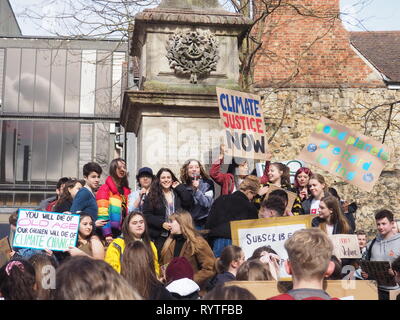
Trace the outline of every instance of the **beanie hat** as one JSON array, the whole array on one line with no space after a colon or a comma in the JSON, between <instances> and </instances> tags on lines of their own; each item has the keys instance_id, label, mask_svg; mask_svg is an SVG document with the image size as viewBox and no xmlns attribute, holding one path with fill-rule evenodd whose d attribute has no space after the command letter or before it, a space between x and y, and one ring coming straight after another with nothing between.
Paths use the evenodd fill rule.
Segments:
<instances>
[{"instance_id":1,"label":"beanie hat","mask_svg":"<svg viewBox=\"0 0 400 320\"><path fill-rule=\"evenodd\" d=\"M192 267L188 260L184 257L174 257L168 265L165 273L167 282L169 282L184 278L188 278L192 280L193 280L194 272Z\"/></svg>"}]
</instances>

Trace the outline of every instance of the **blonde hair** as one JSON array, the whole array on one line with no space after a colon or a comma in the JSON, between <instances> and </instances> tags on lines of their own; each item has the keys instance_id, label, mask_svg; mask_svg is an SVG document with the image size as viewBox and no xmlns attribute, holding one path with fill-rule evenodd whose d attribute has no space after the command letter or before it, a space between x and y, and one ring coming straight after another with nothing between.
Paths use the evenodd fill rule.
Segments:
<instances>
[{"instance_id":1,"label":"blonde hair","mask_svg":"<svg viewBox=\"0 0 400 320\"><path fill-rule=\"evenodd\" d=\"M318 228L312 228L310 229L304 229L297 231L285 242L284 246L288 254L288 258L290 262L294 277L298 279L307 280L322 279L328 267L333 251L333 247L332 243L328 237L327 234Z\"/></svg>"},{"instance_id":2,"label":"blonde hair","mask_svg":"<svg viewBox=\"0 0 400 320\"><path fill-rule=\"evenodd\" d=\"M181 229L182 235L186 238L191 251L191 255L193 255L198 252L197 243L197 239L201 236L194 226L192 217L190 213L182 210L177 212L173 214L168 218L171 220L176 220L179 224ZM161 255L162 257L167 249L167 248L163 248ZM169 236L172 237L172 235Z\"/></svg>"},{"instance_id":3,"label":"blonde hair","mask_svg":"<svg viewBox=\"0 0 400 320\"><path fill-rule=\"evenodd\" d=\"M248 175L250 176L246 176L246 177L239 186L239 188L241 191L245 191L249 190L257 194L259 190L261 185L260 184L258 177L257 177L253 175Z\"/></svg>"}]
</instances>

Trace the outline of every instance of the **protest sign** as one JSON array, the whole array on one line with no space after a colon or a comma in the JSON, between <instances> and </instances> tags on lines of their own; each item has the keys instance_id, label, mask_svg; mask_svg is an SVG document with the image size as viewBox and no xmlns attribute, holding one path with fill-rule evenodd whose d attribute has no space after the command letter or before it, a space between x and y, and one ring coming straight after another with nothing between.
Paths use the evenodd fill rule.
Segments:
<instances>
[{"instance_id":1,"label":"protest sign","mask_svg":"<svg viewBox=\"0 0 400 320\"><path fill-rule=\"evenodd\" d=\"M293 192L283 189L273 185L269 185L268 191L266 193L264 199L267 199L270 193L275 190L281 190L285 191L288 196L288 203L286 207L286 211L291 211L292 208L295 201L297 197L297 194Z\"/></svg>"},{"instance_id":2,"label":"protest sign","mask_svg":"<svg viewBox=\"0 0 400 320\"><path fill-rule=\"evenodd\" d=\"M378 285L392 287L396 286L395 277L390 274L389 270L391 266L389 261L371 261L363 260L360 262L362 271L367 273L369 279L373 279L377 281Z\"/></svg>"},{"instance_id":3,"label":"protest sign","mask_svg":"<svg viewBox=\"0 0 400 320\"><path fill-rule=\"evenodd\" d=\"M324 290L332 297L338 298L342 300L378 300L378 293L376 283L373 281L353 280L353 286L348 286L348 280L324 280ZM235 285L247 289L259 300L264 300L281 294L286 292L287 283L272 281L231 281L226 283L226 285ZM292 283L289 283L289 288L293 287Z\"/></svg>"},{"instance_id":4,"label":"protest sign","mask_svg":"<svg viewBox=\"0 0 400 320\"><path fill-rule=\"evenodd\" d=\"M55 251L65 251L71 246L75 246L78 238L79 220L79 215L50 212L46 212L24 209L19 209L16 229L13 242L13 247L23 248L48 249Z\"/></svg>"},{"instance_id":5,"label":"protest sign","mask_svg":"<svg viewBox=\"0 0 400 320\"><path fill-rule=\"evenodd\" d=\"M311 221L313 217L309 215L304 215L300 216L296 216L248 220L234 221L230 222L231 228L232 243L242 248L245 254L246 259L250 257L253 254L254 250L262 246L269 246L280 256L280 279L290 279L290 276L284 268L283 263L288 257L287 253L284 247L284 243L295 231L311 227Z\"/></svg>"},{"instance_id":6,"label":"protest sign","mask_svg":"<svg viewBox=\"0 0 400 320\"><path fill-rule=\"evenodd\" d=\"M337 234L335 235L331 235L329 236L332 242L334 247L334 251L333 253L337 258L342 259L357 259L361 258L361 254L358 243L357 235L351 234Z\"/></svg>"},{"instance_id":7,"label":"protest sign","mask_svg":"<svg viewBox=\"0 0 400 320\"><path fill-rule=\"evenodd\" d=\"M365 191L371 191L374 185L377 181L385 165L390 159L390 150L388 146L384 145L349 128L339 124L324 117L322 117L316 125L307 143L299 155L298 158L306 162L313 164L330 173L341 178L345 181L356 186Z\"/></svg>"},{"instance_id":8,"label":"protest sign","mask_svg":"<svg viewBox=\"0 0 400 320\"><path fill-rule=\"evenodd\" d=\"M256 95L222 88L216 88L219 109L225 140L224 144L227 146L227 150L231 156L238 157L256 159L265 159L267 144L265 137L265 126L262 109L260 103L260 97Z\"/></svg>"}]
</instances>

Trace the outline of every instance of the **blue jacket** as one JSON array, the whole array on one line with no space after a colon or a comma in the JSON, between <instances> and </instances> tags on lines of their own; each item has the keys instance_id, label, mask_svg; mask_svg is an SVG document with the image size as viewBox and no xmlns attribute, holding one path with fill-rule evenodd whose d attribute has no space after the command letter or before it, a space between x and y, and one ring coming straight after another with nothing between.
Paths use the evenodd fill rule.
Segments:
<instances>
[{"instance_id":1,"label":"blue jacket","mask_svg":"<svg viewBox=\"0 0 400 320\"><path fill-rule=\"evenodd\" d=\"M195 192L192 187L186 184L185 183L186 190L192 194L194 200L194 204L190 212L194 221L198 221L208 217L209 213L214 200L214 184L211 180L207 179L201 179L198 189Z\"/></svg>"},{"instance_id":2,"label":"blue jacket","mask_svg":"<svg viewBox=\"0 0 400 320\"><path fill-rule=\"evenodd\" d=\"M73 201L70 211L74 213L78 211L84 212L88 214L92 217L94 222L97 220L98 212L98 206L94 194L87 189L87 187L82 187L78 192Z\"/></svg>"}]
</instances>

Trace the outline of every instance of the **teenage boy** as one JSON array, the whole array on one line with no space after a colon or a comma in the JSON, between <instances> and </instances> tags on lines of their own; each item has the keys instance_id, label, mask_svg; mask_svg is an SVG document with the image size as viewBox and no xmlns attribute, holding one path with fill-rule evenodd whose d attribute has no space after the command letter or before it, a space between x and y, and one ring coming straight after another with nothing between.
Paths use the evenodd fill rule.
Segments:
<instances>
[{"instance_id":1,"label":"teenage boy","mask_svg":"<svg viewBox=\"0 0 400 320\"><path fill-rule=\"evenodd\" d=\"M365 232L366 231L361 230L357 230L356 233L360 250L361 255L364 255L366 252L367 240L367 236Z\"/></svg>"},{"instance_id":2,"label":"teenage boy","mask_svg":"<svg viewBox=\"0 0 400 320\"><path fill-rule=\"evenodd\" d=\"M367 247L367 236L366 232L362 230L359 230L354 233L357 235L358 243L360 251L362 258L360 259L354 259L351 264L356 268L354 275L357 280L363 280L363 278L361 274L362 271L360 265L360 261L365 259L367 254L366 245Z\"/></svg>"},{"instance_id":3,"label":"teenage boy","mask_svg":"<svg viewBox=\"0 0 400 320\"><path fill-rule=\"evenodd\" d=\"M329 277L333 272L335 268L335 264L330 260L333 253L333 245L326 233L318 228L312 228L310 229L304 229L297 231L285 242L284 246L288 254L288 260L285 261L285 268L288 274L292 274L293 289L284 294L279 295L271 298L268 300L338 300L335 298L331 298L323 289L323 282L325 277Z\"/></svg>"},{"instance_id":4,"label":"teenage boy","mask_svg":"<svg viewBox=\"0 0 400 320\"><path fill-rule=\"evenodd\" d=\"M280 197L276 196L271 196L264 200L261 204L261 206L259 212L259 217L262 218L280 217L284 215L286 207L286 205Z\"/></svg>"},{"instance_id":5,"label":"teenage boy","mask_svg":"<svg viewBox=\"0 0 400 320\"><path fill-rule=\"evenodd\" d=\"M79 190L73 201L70 211L73 213L78 212L84 212L90 215L95 223L96 227L100 227L106 224L107 221L97 221L98 211L98 206L96 200L95 193L99 187L100 177L102 173L102 169L98 163L92 162L88 162L83 167L83 174L85 182L85 186Z\"/></svg>"},{"instance_id":6,"label":"teenage boy","mask_svg":"<svg viewBox=\"0 0 400 320\"><path fill-rule=\"evenodd\" d=\"M367 248L366 260L375 261L388 261L392 264L396 258L400 256L400 234L393 231L394 220L393 213L388 210L381 210L376 213L375 218L378 232L378 236L370 242L368 243ZM389 290L395 290L399 288L399 286L394 286L392 287L379 285L378 288L379 300L389 300ZM368 274L364 272L360 273L364 279L368 279ZM390 268L387 273L394 275L392 270Z\"/></svg>"}]
</instances>

